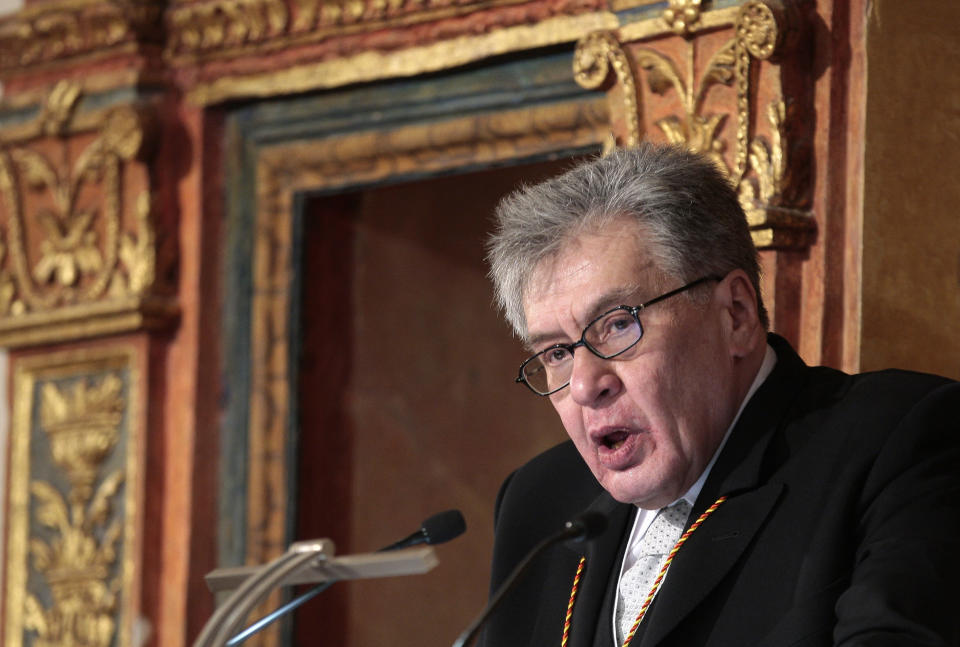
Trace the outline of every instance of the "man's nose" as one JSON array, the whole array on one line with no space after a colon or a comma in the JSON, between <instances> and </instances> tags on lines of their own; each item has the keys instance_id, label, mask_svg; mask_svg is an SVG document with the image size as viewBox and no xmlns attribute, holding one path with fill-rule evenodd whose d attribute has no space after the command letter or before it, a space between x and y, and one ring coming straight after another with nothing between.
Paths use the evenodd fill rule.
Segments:
<instances>
[{"instance_id":1,"label":"man's nose","mask_svg":"<svg viewBox=\"0 0 960 647\"><path fill-rule=\"evenodd\" d=\"M569 386L573 400L582 406L598 406L615 397L622 390L623 385L615 371L614 363L596 356L586 348L581 348L574 354L573 365Z\"/></svg>"}]
</instances>

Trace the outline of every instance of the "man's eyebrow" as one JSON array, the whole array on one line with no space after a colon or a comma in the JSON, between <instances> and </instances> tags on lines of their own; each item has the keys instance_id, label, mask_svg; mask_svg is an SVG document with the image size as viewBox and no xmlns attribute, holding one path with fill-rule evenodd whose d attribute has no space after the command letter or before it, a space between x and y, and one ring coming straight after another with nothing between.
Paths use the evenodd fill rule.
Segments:
<instances>
[{"instance_id":1,"label":"man's eyebrow","mask_svg":"<svg viewBox=\"0 0 960 647\"><path fill-rule=\"evenodd\" d=\"M612 289L590 301L584 321L584 325L604 312L621 305L637 305L635 296L642 288L638 285L630 285ZM545 342L565 337L562 333L552 332L544 332L528 338L524 344L530 352L537 352L543 350Z\"/></svg>"},{"instance_id":2,"label":"man's eyebrow","mask_svg":"<svg viewBox=\"0 0 960 647\"><path fill-rule=\"evenodd\" d=\"M625 305L638 305L639 302L636 297L637 293L643 288L639 285L630 285L612 289L601 295L592 301L588 310L587 321L590 321L604 312L618 306Z\"/></svg>"}]
</instances>

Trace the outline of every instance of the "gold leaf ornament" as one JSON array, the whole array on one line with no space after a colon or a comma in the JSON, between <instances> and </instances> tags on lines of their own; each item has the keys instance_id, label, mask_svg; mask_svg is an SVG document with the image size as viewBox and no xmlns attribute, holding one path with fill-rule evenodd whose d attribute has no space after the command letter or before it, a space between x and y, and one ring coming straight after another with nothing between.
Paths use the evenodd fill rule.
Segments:
<instances>
[{"instance_id":1,"label":"gold leaf ornament","mask_svg":"<svg viewBox=\"0 0 960 647\"><path fill-rule=\"evenodd\" d=\"M700 17L701 7L702 0L669 0L669 7L664 10L662 14L662 18L676 34L683 36L687 36L698 21Z\"/></svg>"},{"instance_id":2,"label":"gold leaf ornament","mask_svg":"<svg viewBox=\"0 0 960 647\"><path fill-rule=\"evenodd\" d=\"M36 519L43 526L65 532L69 529L70 525L68 509L60 492L46 482L40 481L34 481L30 487L30 492L38 501L36 512Z\"/></svg>"},{"instance_id":3,"label":"gold leaf ornament","mask_svg":"<svg viewBox=\"0 0 960 647\"><path fill-rule=\"evenodd\" d=\"M651 91L660 95L664 95L672 89L676 91L683 102L687 104L686 85L681 78L674 62L654 50L644 49L637 53L637 63L646 73L647 83Z\"/></svg>"},{"instance_id":4,"label":"gold leaf ornament","mask_svg":"<svg viewBox=\"0 0 960 647\"><path fill-rule=\"evenodd\" d=\"M119 257L121 262L126 269L128 278L126 287L117 285L117 290L121 293L129 292L133 294L140 294L153 284L155 277L155 234L151 219L151 201L148 192L143 192L138 197L136 206L138 229L138 236L126 233L120 239ZM122 279L122 274L118 273L115 277L118 281Z\"/></svg>"},{"instance_id":5,"label":"gold leaf ornament","mask_svg":"<svg viewBox=\"0 0 960 647\"><path fill-rule=\"evenodd\" d=\"M114 472L106 479L101 483L90 503L88 509L87 524L103 524L109 517L111 510L111 506L110 501L119 490L124 480L124 476L123 472L119 470Z\"/></svg>"},{"instance_id":6,"label":"gold leaf ornament","mask_svg":"<svg viewBox=\"0 0 960 647\"><path fill-rule=\"evenodd\" d=\"M42 636L50 634L44 608L42 606L33 595L27 594L24 600L24 629L27 631L33 631Z\"/></svg>"},{"instance_id":7,"label":"gold leaf ornament","mask_svg":"<svg viewBox=\"0 0 960 647\"><path fill-rule=\"evenodd\" d=\"M702 98L708 88L714 84L731 85L736 78L735 67L737 62L736 45L736 40L730 40L727 44L716 52L709 61L699 91L698 100Z\"/></svg>"},{"instance_id":8,"label":"gold leaf ornament","mask_svg":"<svg viewBox=\"0 0 960 647\"><path fill-rule=\"evenodd\" d=\"M56 84L46 99L40 119L42 132L49 135L59 135L71 118L81 94L81 84L63 78Z\"/></svg>"},{"instance_id":9,"label":"gold leaf ornament","mask_svg":"<svg viewBox=\"0 0 960 647\"><path fill-rule=\"evenodd\" d=\"M612 81L611 69L609 61L611 50L609 38L605 33L595 33L587 36L578 43L574 55L573 69L574 77L578 84L587 89L595 90L603 88L609 80Z\"/></svg>"},{"instance_id":10,"label":"gold leaf ornament","mask_svg":"<svg viewBox=\"0 0 960 647\"><path fill-rule=\"evenodd\" d=\"M133 160L139 153L144 141L144 131L142 122L137 112L128 107L121 107L110 112L106 119L102 129L103 145L104 149L124 160Z\"/></svg>"},{"instance_id":11,"label":"gold leaf ornament","mask_svg":"<svg viewBox=\"0 0 960 647\"><path fill-rule=\"evenodd\" d=\"M615 82L622 88L623 113L626 118L626 122L622 145L629 147L638 145L641 135L639 118L640 107L635 78L635 73L630 60L620 43L612 33L607 31L599 31L588 34L578 42L574 53L573 72L576 83L589 90L606 89ZM607 151L610 140L603 147Z\"/></svg>"},{"instance_id":12,"label":"gold leaf ornament","mask_svg":"<svg viewBox=\"0 0 960 647\"><path fill-rule=\"evenodd\" d=\"M777 17L774 12L774 6L782 15L782 7L777 0L769 0L765 3L758 0L752 0L743 5L737 20L737 36L745 45L751 56L763 60L770 58L776 52L782 32L778 29Z\"/></svg>"},{"instance_id":13,"label":"gold leaf ornament","mask_svg":"<svg viewBox=\"0 0 960 647\"><path fill-rule=\"evenodd\" d=\"M47 189L55 190L61 184L58 175L51 163L40 154L28 149L14 149L11 153L12 158L20 171L23 179L29 188L36 191Z\"/></svg>"},{"instance_id":14,"label":"gold leaf ornament","mask_svg":"<svg viewBox=\"0 0 960 647\"><path fill-rule=\"evenodd\" d=\"M28 546L29 553L33 559L34 566L37 570L42 571L49 569L52 563L52 552L49 546L44 542L35 538L30 538Z\"/></svg>"}]
</instances>

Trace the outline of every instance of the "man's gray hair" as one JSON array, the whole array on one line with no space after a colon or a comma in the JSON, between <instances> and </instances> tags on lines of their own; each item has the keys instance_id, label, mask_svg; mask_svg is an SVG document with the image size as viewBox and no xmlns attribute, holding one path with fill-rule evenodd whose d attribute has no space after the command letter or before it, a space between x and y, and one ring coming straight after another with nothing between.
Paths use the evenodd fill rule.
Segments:
<instances>
[{"instance_id":1,"label":"man's gray hair","mask_svg":"<svg viewBox=\"0 0 960 647\"><path fill-rule=\"evenodd\" d=\"M757 293L759 318L765 327L770 323L760 295L760 273L758 259L745 216L732 185L712 161L680 147L643 143L637 148L616 150L608 156L584 162L559 176L536 185L525 186L504 198L496 209L496 229L488 243L488 257L497 300L513 330L524 340L528 333L522 302L537 265L559 253L567 242L586 232L596 232L612 220L625 215L635 218L654 258L655 268L680 284L713 275L722 277L738 267L746 272Z\"/></svg>"}]
</instances>

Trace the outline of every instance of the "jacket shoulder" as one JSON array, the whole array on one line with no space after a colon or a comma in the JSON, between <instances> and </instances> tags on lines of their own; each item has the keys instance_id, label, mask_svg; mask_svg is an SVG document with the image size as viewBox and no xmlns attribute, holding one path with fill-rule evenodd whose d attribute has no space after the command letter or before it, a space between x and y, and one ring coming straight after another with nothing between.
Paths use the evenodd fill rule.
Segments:
<instances>
[{"instance_id":1,"label":"jacket shoulder","mask_svg":"<svg viewBox=\"0 0 960 647\"><path fill-rule=\"evenodd\" d=\"M497 526L504 519L511 519L511 525L532 525L531 530L542 532L543 528L555 523L561 524L590 505L603 491L601 487L582 459L572 442L566 441L541 453L511 474L502 486L497 501L496 514Z\"/></svg>"}]
</instances>

